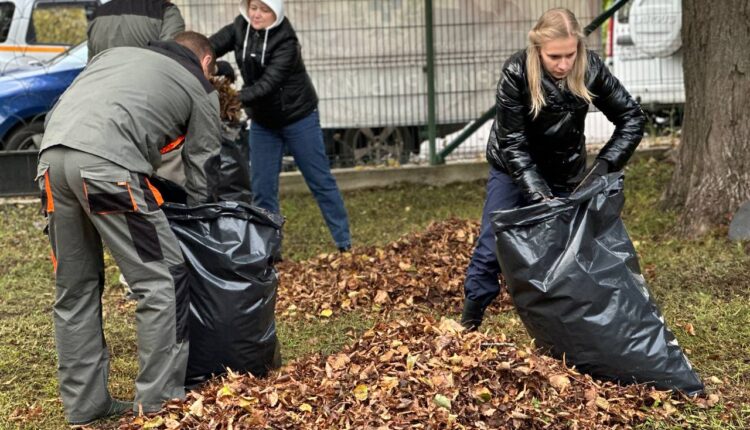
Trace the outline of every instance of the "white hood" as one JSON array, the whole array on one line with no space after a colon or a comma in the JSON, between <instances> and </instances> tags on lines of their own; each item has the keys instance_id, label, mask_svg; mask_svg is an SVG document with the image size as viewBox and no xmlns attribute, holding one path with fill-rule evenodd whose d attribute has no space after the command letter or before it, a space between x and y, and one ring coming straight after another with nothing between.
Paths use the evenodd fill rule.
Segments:
<instances>
[{"instance_id":1,"label":"white hood","mask_svg":"<svg viewBox=\"0 0 750 430\"><path fill-rule=\"evenodd\" d=\"M275 13L276 20L272 25L265 29L264 44L261 59L261 66L264 66L264 63L269 30L270 30L280 25L284 19L284 15L283 0L260 0L266 5ZM242 57L242 61L244 64L250 29L253 27L247 14L249 2L251 0L240 0L240 13L248 23L247 29L243 45Z\"/></svg>"},{"instance_id":2,"label":"white hood","mask_svg":"<svg viewBox=\"0 0 750 430\"><path fill-rule=\"evenodd\" d=\"M266 29L269 30L276 27L282 23L285 17L284 12L283 0L260 0L267 6L275 13L276 17L276 21ZM240 0L240 5L239 7L240 13L248 22L250 25L250 21L247 13L250 0Z\"/></svg>"}]
</instances>

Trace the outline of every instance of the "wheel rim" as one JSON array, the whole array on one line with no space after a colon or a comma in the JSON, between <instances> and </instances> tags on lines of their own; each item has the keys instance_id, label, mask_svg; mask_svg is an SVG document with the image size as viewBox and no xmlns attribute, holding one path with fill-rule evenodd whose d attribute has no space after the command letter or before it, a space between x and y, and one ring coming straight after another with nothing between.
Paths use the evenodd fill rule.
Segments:
<instances>
[{"instance_id":1,"label":"wheel rim","mask_svg":"<svg viewBox=\"0 0 750 430\"><path fill-rule=\"evenodd\" d=\"M42 133L33 133L24 138L20 143L18 147L19 150L23 150L40 149L43 135Z\"/></svg>"},{"instance_id":2,"label":"wheel rim","mask_svg":"<svg viewBox=\"0 0 750 430\"><path fill-rule=\"evenodd\" d=\"M352 151L352 154L355 164L376 164L374 165L388 164L399 161L404 147L404 139L401 131L398 127L370 128L365 127L357 130L353 138L349 143Z\"/></svg>"}]
</instances>

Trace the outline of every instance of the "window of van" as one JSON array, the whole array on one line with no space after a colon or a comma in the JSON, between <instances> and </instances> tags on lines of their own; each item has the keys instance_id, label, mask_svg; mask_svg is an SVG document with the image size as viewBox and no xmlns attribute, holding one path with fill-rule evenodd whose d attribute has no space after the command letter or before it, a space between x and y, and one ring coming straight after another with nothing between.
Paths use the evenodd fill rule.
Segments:
<instances>
[{"instance_id":1,"label":"window of van","mask_svg":"<svg viewBox=\"0 0 750 430\"><path fill-rule=\"evenodd\" d=\"M26 38L27 43L32 44L73 45L85 40L89 16L92 12L91 4L84 2L56 3L38 2L33 9Z\"/></svg>"},{"instance_id":2,"label":"window of van","mask_svg":"<svg viewBox=\"0 0 750 430\"><path fill-rule=\"evenodd\" d=\"M0 2L0 43L5 42L8 37L13 15L15 7L14 3L6 2Z\"/></svg>"}]
</instances>

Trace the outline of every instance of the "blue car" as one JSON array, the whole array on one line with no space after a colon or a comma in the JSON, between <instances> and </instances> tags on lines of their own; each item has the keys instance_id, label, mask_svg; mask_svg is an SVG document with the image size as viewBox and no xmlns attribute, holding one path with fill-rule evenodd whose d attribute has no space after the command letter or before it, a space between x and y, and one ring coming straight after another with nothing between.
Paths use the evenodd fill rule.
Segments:
<instances>
[{"instance_id":1,"label":"blue car","mask_svg":"<svg viewBox=\"0 0 750 430\"><path fill-rule=\"evenodd\" d=\"M40 146L43 130L45 115L54 105L60 96L84 68L87 60L87 43L83 42L47 61L32 63L20 69L15 69L0 76L0 148L6 150L33 150Z\"/></svg>"}]
</instances>

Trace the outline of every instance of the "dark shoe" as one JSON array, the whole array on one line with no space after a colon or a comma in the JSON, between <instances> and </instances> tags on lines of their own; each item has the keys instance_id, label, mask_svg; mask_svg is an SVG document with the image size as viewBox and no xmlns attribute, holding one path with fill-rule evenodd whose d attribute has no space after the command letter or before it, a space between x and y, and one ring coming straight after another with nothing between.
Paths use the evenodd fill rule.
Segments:
<instances>
[{"instance_id":1,"label":"dark shoe","mask_svg":"<svg viewBox=\"0 0 750 430\"><path fill-rule=\"evenodd\" d=\"M339 249L337 250L342 253L349 252L351 251L351 246L349 245L346 246L337 248Z\"/></svg>"},{"instance_id":2,"label":"dark shoe","mask_svg":"<svg viewBox=\"0 0 750 430\"><path fill-rule=\"evenodd\" d=\"M482 323L484 314L484 307L478 302L469 299L465 299L464 306L461 318L461 323L468 331L476 331Z\"/></svg>"},{"instance_id":3,"label":"dark shoe","mask_svg":"<svg viewBox=\"0 0 750 430\"><path fill-rule=\"evenodd\" d=\"M133 403L113 399L113 400L106 412L101 415L88 420L79 421L77 422L69 422L73 429L79 426L85 426L90 424L98 420L106 418L112 418L117 417L133 409Z\"/></svg>"}]
</instances>

